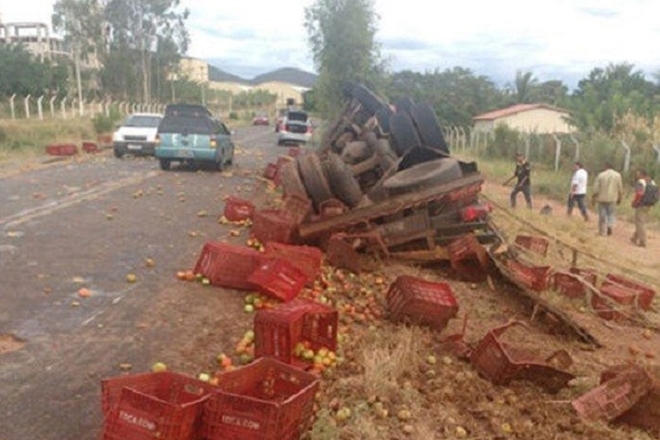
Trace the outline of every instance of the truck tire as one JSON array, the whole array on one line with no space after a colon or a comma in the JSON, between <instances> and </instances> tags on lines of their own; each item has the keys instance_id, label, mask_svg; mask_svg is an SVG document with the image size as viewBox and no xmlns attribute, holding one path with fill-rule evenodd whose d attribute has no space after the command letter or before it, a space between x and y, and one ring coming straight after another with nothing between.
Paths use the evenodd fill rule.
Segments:
<instances>
[{"instance_id":1,"label":"truck tire","mask_svg":"<svg viewBox=\"0 0 660 440\"><path fill-rule=\"evenodd\" d=\"M400 112L407 112L410 116L412 108L416 105L413 99L407 96L401 97L396 99L393 103L397 113Z\"/></svg>"},{"instance_id":2,"label":"truck tire","mask_svg":"<svg viewBox=\"0 0 660 440\"><path fill-rule=\"evenodd\" d=\"M300 176L305 187L307 194L312 201L317 212L322 202L334 197L323 171L323 166L318 155L314 153L308 153L298 157L298 161Z\"/></svg>"},{"instance_id":3,"label":"truck tire","mask_svg":"<svg viewBox=\"0 0 660 440\"><path fill-rule=\"evenodd\" d=\"M378 122L378 126L379 126L382 133L386 135L390 133L390 119L394 113L394 112L389 106L385 106L377 111L375 115Z\"/></svg>"},{"instance_id":4,"label":"truck tire","mask_svg":"<svg viewBox=\"0 0 660 440\"><path fill-rule=\"evenodd\" d=\"M398 156L403 156L406 152L412 148L420 146L421 142L418 135L411 118L406 112L396 112L390 119L390 136L393 147Z\"/></svg>"},{"instance_id":5,"label":"truck tire","mask_svg":"<svg viewBox=\"0 0 660 440\"><path fill-rule=\"evenodd\" d=\"M361 84L354 84L350 92L353 98L357 100L368 114L371 116L375 115L380 109L389 109L389 106L380 98L365 86Z\"/></svg>"},{"instance_id":6,"label":"truck tire","mask_svg":"<svg viewBox=\"0 0 660 440\"><path fill-rule=\"evenodd\" d=\"M434 149L423 147L416 147L409 150L400 160L398 171L402 171L422 163L448 157L442 152Z\"/></svg>"},{"instance_id":7,"label":"truck tire","mask_svg":"<svg viewBox=\"0 0 660 440\"><path fill-rule=\"evenodd\" d=\"M449 155L450 153L436 115L432 107L427 104L420 104L412 107L411 112L411 117L420 137L423 146L435 149Z\"/></svg>"},{"instance_id":8,"label":"truck tire","mask_svg":"<svg viewBox=\"0 0 660 440\"><path fill-rule=\"evenodd\" d=\"M425 162L398 172L383 182L383 186L387 191L390 196L392 196L414 192L422 190L449 182L461 178L462 174L459 161L453 158L444 158Z\"/></svg>"},{"instance_id":9,"label":"truck tire","mask_svg":"<svg viewBox=\"0 0 660 440\"><path fill-rule=\"evenodd\" d=\"M328 154L323 161L324 170L327 176L330 187L334 196L350 208L357 206L362 199L362 194L361 189L357 181L354 177L351 169L337 154Z\"/></svg>"},{"instance_id":10,"label":"truck tire","mask_svg":"<svg viewBox=\"0 0 660 440\"><path fill-rule=\"evenodd\" d=\"M171 166L171 161L167 159L160 159L159 162L160 168L163 170L169 170Z\"/></svg>"},{"instance_id":11,"label":"truck tire","mask_svg":"<svg viewBox=\"0 0 660 440\"><path fill-rule=\"evenodd\" d=\"M296 195L307 199L307 192L300 176L297 162L288 162L283 165L279 172L279 176L285 196Z\"/></svg>"}]
</instances>

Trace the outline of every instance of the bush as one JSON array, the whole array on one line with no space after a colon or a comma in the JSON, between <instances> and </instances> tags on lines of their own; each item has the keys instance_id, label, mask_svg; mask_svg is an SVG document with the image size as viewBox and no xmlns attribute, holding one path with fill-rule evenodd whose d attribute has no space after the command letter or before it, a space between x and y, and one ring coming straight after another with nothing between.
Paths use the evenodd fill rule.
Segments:
<instances>
[{"instance_id":1,"label":"bush","mask_svg":"<svg viewBox=\"0 0 660 440\"><path fill-rule=\"evenodd\" d=\"M112 132L114 127L114 120L109 116L99 113L92 120L94 128L97 134L100 134Z\"/></svg>"}]
</instances>

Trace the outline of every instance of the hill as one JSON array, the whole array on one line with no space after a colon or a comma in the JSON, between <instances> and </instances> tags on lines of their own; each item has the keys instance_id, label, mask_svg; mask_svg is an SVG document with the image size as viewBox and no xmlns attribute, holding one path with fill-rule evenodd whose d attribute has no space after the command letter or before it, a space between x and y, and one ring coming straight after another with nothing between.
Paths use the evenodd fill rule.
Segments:
<instances>
[{"instance_id":1,"label":"hill","mask_svg":"<svg viewBox=\"0 0 660 440\"><path fill-rule=\"evenodd\" d=\"M228 82L234 82L244 84L250 84L251 82L240 77L226 72L214 66L209 64L209 81Z\"/></svg>"},{"instance_id":2,"label":"hill","mask_svg":"<svg viewBox=\"0 0 660 440\"><path fill-rule=\"evenodd\" d=\"M311 88L315 85L318 77L312 73L306 72L296 68L281 68L274 71L263 74L256 77L252 80L252 84L258 84L266 82L275 81L298 85L302 87Z\"/></svg>"},{"instance_id":3,"label":"hill","mask_svg":"<svg viewBox=\"0 0 660 440\"><path fill-rule=\"evenodd\" d=\"M209 80L223 82L234 82L247 85L255 85L272 81L282 82L308 88L312 88L316 83L318 75L295 68L288 67L279 69L259 75L251 80L245 79L239 76L231 74L209 63Z\"/></svg>"}]
</instances>

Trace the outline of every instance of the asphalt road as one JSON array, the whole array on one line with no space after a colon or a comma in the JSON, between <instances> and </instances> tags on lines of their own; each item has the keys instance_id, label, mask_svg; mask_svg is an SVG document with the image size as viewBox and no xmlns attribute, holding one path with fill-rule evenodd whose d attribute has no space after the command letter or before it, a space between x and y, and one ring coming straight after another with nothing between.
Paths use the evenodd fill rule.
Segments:
<instances>
[{"instance_id":1,"label":"asphalt road","mask_svg":"<svg viewBox=\"0 0 660 440\"><path fill-rule=\"evenodd\" d=\"M246 329L242 308L242 296L236 292L179 281L174 277L178 270L192 268L205 241L227 238L232 227L216 222L223 210L223 196L233 194L256 201L257 206L266 199L265 183L257 178L266 165L287 149L275 146L276 136L271 127L249 127L238 130L234 137L237 148L234 167L225 172L180 170L161 171L154 158L115 158L108 152L84 158L68 159L0 178L0 440L76 440L99 439L101 431L101 380L127 371L144 373L155 360L165 361L171 368L194 374L214 357L213 350L221 350ZM90 290L91 296L83 299L79 294L81 287ZM136 274L137 282L128 283L127 274ZM245 240L246 231L232 240ZM145 260L152 259L155 265L149 268Z\"/></svg>"}]
</instances>

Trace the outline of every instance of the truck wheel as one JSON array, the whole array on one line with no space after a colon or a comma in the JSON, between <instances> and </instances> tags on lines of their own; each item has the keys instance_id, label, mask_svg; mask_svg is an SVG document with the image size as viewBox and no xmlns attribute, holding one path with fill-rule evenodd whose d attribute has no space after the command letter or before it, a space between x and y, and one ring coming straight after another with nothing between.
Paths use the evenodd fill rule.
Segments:
<instances>
[{"instance_id":1,"label":"truck wheel","mask_svg":"<svg viewBox=\"0 0 660 440\"><path fill-rule=\"evenodd\" d=\"M421 142L418 135L411 118L406 112L401 111L394 114L390 119L390 136L392 141L392 145L396 153L400 156L406 153L409 149L420 146Z\"/></svg>"},{"instance_id":2,"label":"truck wheel","mask_svg":"<svg viewBox=\"0 0 660 440\"><path fill-rule=\"evenodd\" d=\"M357 206L360 202L362 198L362 194L361 189L357 181L354 177L351 169L338 155L330 153L324 158L323 165L331 189L334 196L350 208Z\"/></svg>"},{"instance_id":3,"label":"truck wheel","mask_svg":"<svg viewBox=\"0 0 660 440\"><path fill-rule=\"evenodd\" d=\"M279 171L279 176L285 196L292 195L297 195L307 199L307 193L299 172L297 162L288 162L283 165Z\"/></svg>"},{"instance_id":4,"label":"truck wheel","mask_svg":"<svg viewBox=\"0 0 660 440\"><path fill-rule=\"evenodd\" d=\"M400 112L407 112L410 116L412 108L416 105L413 99L407 96L405 97L401 97L396 99L393 103L397 113Z\"/></svg>"},{"instance_id":5,"label":"truck wheel","mask_svg":"<svg viewBox=\"0 0 660 440\"><path fill-rule=\"evenodd\" d=\"M312 201L318 213L321 203L333 197L329 184L323 171L323 167L320 159L316 153L309 153L299 156L299 169L301 178L309 197Z\"/></svg>"},{"instance_id":6,"label":"truck wheel","mask_svg":"<svg viewBox=\"0 0 660 440\"><path fill-rule=\"evenodd\" d=\"M379 110L384 108L389 109L388 105L365 86L361 84L356 84L352 87L351 92L352 97L358 101L370 116L375 115Z\"/></svg>"},{"instance_id":7,"label":"truck wheel","mask_svg":"<svg viewBox=\"0 0 660 440\"><path fill-rule=\"evenodd\" d=\"M171 166L171 161L166 159L161 159L159 160L160 168L163 170L169 170Z\"/></svg>"},{"instance_id":8,"label":"truck wheel","mask_svg":"<svg viewBox=\"0 0 660 440\"><path fill-rule=\"evenodd\" d=\"M462 174L459 161L453 158L444 158L425 162L398 172L383 182L384 187L390 196L414 192L422 190L449 182L461 178Z\"/></svg>"},{"instance_id":9,"label":"truck wheel","mask_svg":"<svg viewBox=\"0 0 660 440\"><path fill-rule=\"evenodd\" d=\"M115 148L114 151L114 156L117 158L122 158L124 154L124 152L119 149Z\"/></svg>"},{"instance_id":10,"label":"truck wheel","mask_svg":"<svg viewBox=\"0 0 660 440\"><path fill-rule=\"evenodd\" d=\"M411 112L411 116L420 138L423 146L435 149L449 155L449 150L444 138L444 136L436 115L432 107L427 104L420 104L412 107Z\"/></svg>"}]
</instances>

